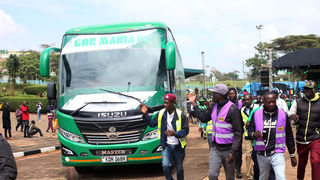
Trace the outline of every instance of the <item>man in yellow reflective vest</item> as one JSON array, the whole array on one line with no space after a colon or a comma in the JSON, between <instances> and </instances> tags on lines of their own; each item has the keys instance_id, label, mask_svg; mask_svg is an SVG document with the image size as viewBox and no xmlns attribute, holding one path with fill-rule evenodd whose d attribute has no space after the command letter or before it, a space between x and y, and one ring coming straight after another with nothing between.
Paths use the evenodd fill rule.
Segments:
<instances>
[{"instance_id":1,"label":"man in yellow reflective vest","mask_svg":"<svg viewBox=\"0 0 320 180\"><path fill-rule=\"evenodd\" d=\"M246 94L245 96L244 94L244 102L245 106L241 108L241 113L242 119L244 123L244 149L246 157L246 175L248 179L253 179L253 162L251 157L252 151L252 138L248 136L248 132L246 126L250 113L256 108L258 108L258 105L254 104L252 100L252 96L250 94Z\"/></svg>"},{"instance_id":2,"label":"man in yellow reflective vest","mask_svg":"<svg viewBox=\"0 0 320 180\"><path fill-rule=\"evenodd\" d=\"M143 114L142 118L145 120L150 127L154 127L158 126L158 137L161 141L162 150L162 162L163 170L165 174L167 180L173 180L172 173L172 161L173 159L176 168L178 180L183 180L184 178L183 162L185 155L186 141L186 137L189 132L189 128L187 119L185 115L180 110L175 108L176 95L169 93L164 96L164 109L160 110L158 114L152 119L148 114L148 107L142 103L140 106L141 111Z\"/></svg>"}]
</instances>

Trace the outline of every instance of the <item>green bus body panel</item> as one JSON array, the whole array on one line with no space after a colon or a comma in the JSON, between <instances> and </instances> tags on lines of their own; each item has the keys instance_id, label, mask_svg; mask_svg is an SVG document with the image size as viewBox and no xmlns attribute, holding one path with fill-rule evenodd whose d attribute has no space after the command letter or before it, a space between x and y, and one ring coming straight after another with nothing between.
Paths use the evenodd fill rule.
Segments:
<instances>
[{"instance_id":1,"label":"green bus body panel","mask_svg":"<svg viewBox=\"0 0 320 180\"><path fill-rule=\"evenodd\" d=\"M60 52L60 49L55 47L50 47L48 48L47 48L43 51L42 52L40 58L40 76L45 77L49 77L50 65L49 67L50 63L50 55L52 51L59 52Z\"/></svg>"},{"instance_id":2,"label":"green bus body panel","mask_svg":"<svg viewBox=\"0 0 320 180\"><path fill-rule=\"evenodd\" d=\"M91 34L108 33L112 33L129 31L146 29L155 28L162 28L167 29L167 27L164 23L160 22L135 22L137 23L133 23L113 24L95 25L89 26L77 27L69 29L65 34Z\"/></svg>"}]
</instances>

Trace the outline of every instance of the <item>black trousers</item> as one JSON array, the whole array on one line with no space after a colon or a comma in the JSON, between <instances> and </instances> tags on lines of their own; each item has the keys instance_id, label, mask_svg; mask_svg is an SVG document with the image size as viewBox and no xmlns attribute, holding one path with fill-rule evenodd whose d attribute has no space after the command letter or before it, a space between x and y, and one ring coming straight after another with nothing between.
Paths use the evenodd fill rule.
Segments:
<instances>
[{"instance_id":1,"label":"black trousers","mask_svg":"<svg viewBox=\"0 0 320 180\"><path fill-rule=\"evenodd\" d=\"M28 136L29 126L29 120L23 120L24 130L24 137L27 137Z\"/></svg>"},{"instance_id":2,"label":"black trousers","mask_svg":"<svg viewBox=\"0 0 320 180\"><path fill-rule=\"evenodd\" d=\"M236 157L235 161L236 159L235 164L235 169L241 172L242 160L242 144L243 140L241 140L241 142L240 149L236 152L236 156L235 159Z\"/></svg>"},{"instance_id":3,"label":"black trousers","mask_svg":"<svg viewBox=\"0 0 320 180\"><path fill-rule=\"evenodd\" d=\"M5 137L8 138L8 133L10 138L11 136L12 138L11 129L12 128L4 128L5 133Z\"/></svg>"},{"instance_id":4,"label":"black trousers","mask_svg":"<svg viewBox=\"0 0 320 180\"><path fill-rule=\"evenodd\" d=\"M16 121L18 122L16 126L16 132L21 125L21 132L23 132L23 121L21 120Z\"/></svg>"},{"instance_id":5,"label":"black trousers","mask_svg":"<svg viewBox=\"0 0 320 180\"><path fill-rule=\"evenodd\" d=\"M38 128L36 129L32 129L34 130L27 135L29 136L36 135L38 133L41 135L39 136L43 136L42 131Z\"/></svg>"}]
</instances>

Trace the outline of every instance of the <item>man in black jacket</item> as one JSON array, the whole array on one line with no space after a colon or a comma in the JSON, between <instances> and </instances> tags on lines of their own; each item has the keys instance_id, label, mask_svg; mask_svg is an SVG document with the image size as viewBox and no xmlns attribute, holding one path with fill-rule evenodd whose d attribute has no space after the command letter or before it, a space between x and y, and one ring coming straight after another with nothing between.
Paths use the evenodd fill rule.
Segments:
<instances>
[{"instance_id":1,"label":"man in black jacket","mask_svg":"<svg viewBox=\"0 0 320 180\"><path fill-rule=\"evenodd\" d=\"M294 101L290 109L289 114L290 119L295 121L297 125L296 139L297 145L297 150L299 157L297 172L297 178L300 180L304 179L306 165L307 165L309 153L310 151L310 158L312 169L312 179L320 179L320 129L320 102L318 94L316 92L316 83L313 81L306 81L305 85L303 90L304 96Z\"/></svg>"},{"instance_id":2,"label":"man in black jacket","mask_svg":"<svg viewBox=\"0 0 320 180\"><path fill-rule=\"evenodd\" d=\"M285 112L281 109L277 107L276 102L276 95L272 92L266 92L263 99L264 104L262 108L254 112L251 119L248 131L248 135L255 139L254 151L256 151L260 173L259 180L267 180L269 176L270 170L270 165L273 167L277 180L285 180L285 158L284 160L285 145L287 146L291 159L291 165L295 168L297 161L295 155L294 137L293 136L291 127L290 122Z\"/></svg>"},{"instance_id":3,"label":"man in black jacket","mask_svg":"<svg viewBox=\"0 0 320 180\"><path fill-rule=\"evenodd\" d=\"M12 152L11 148L7 141L3 138L1 134L0 135L0 179L3 180L12 179L12 180L16 179L17 175L17 169L16 165Z\"/></svg>"},{"instance_id":4,"label":"man in black jacket","mask_svg":"<svg viewBox=\"0 0 320 180\"><path fill-rule=\"evenodd\" d=\"M148 108L145 104L141 104L140 108L143 115L142 117L150 127L154 127L158 126L158 139L160 139L162 148L162 162L163 170L165 174L167 180L173 180L172 173L172 167L173 161L176 168L178 180L183 180L184 176L183 161L185 156L186 140L186 136L188 135L189 131L188 121L184 113L175 107L176 97L174 94L169 93L164 96L164 108L158 112L156 116L152 119L148 113Z\"/></svg>"},{"instance_id":5,"label":"man in black jacket","mask_svg":"<svg viewBox=\"0 0 320 180\"><path fill-rule=\"evenodd\" d=\"M198 106L196 102L196 96L192 94L189 94L188 97L193 106L195 115L201 122L205 123L212 120L212 148L210 148L209 169L209 180L217 180L219 176L220 169L223 164L227 180L235 180L235 156L241 145L242 136L243 132L243 122L238 108L232 102L228 100L228 87L223 84L218 84L212 89L208 89L213 92L213 96L212 100L215 104L213 108L209 108L205 110L201 110Z\"/></svg>"}]
</instances>

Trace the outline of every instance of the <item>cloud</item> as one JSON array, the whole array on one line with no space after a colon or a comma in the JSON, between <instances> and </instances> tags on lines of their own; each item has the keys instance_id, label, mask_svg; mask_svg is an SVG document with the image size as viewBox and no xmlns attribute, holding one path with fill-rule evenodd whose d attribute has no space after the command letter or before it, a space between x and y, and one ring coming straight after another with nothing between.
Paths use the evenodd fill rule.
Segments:
<instances>
[{"instance_id":1,"label":"cloud","mask_svg":"<svg viewBox=\"0 0 320 180\"><path fill-rule=\"evenodd\" d=\"M15 23L15 22L12 17L8 14L7 14L2 10L0 8L0 36L5 36L20 33L24 33L26 32L25 28Z\"/></svg>"}]
</instances>

